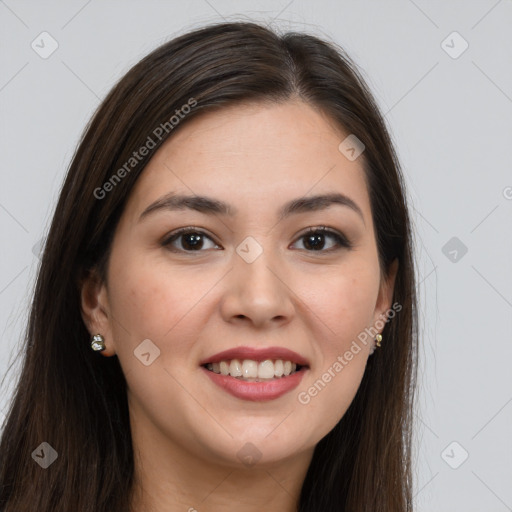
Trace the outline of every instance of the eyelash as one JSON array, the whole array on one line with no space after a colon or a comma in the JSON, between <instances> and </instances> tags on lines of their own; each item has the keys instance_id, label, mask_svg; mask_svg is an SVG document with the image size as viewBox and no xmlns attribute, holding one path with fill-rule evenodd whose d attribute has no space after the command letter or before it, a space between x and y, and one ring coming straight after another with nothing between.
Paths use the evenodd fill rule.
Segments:
<instances>
[{"instance_id":1,"label":"eyelash","mask_svg":"<svg viewBox=\"0 0 512 512\"><path fill-rule=\"evenodd\" d=\"M299 236L298 240L314 234L320 234L332 237L338 245L338 247L328 249L314 250L303 249L307 252L316 253L330 253L339 250L343 248L351 250L354 245L342 234L325 226L307 228L309 229ZM187 227L181 228L173 232L162 241L162 246L167 247L170 251L190 254L194 252L204 252L204 250L193 251L182 249L169 248L170 244L185 234L199 234L209 239L218 246L213 239L202 230L191 226L192 227Z\"/></svg>"}]
</instances>

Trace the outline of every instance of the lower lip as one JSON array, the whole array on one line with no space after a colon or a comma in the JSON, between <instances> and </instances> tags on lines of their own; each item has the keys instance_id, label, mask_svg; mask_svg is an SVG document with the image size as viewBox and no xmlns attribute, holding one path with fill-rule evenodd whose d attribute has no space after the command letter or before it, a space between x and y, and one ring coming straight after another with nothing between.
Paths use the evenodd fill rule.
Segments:
<instances>
[{"instance_id":1,"label":"lower lip","mask_svg":"<svg viewBox=\"0 0 512 512\"><path fill-rule=\"evenodd\" d=\"M278 398L297 387L300 383L307 369L303 367L302 369L288 376L277 378L273 380L262 382L254 382L244 381L240 379L216 373L205 368L201 367L207 374L210 379L217 385L235 397L251 401L269 401Z\"/></svg>"}]
</instances>

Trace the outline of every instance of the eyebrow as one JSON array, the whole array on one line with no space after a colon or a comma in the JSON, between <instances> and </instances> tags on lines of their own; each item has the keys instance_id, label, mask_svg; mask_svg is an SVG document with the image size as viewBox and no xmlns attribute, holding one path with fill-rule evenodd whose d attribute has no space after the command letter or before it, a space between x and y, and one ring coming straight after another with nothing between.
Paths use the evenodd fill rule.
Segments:
<instances>
[{"instance_id":1,"label":"eyebrow","mask_svg":"<svg viewBox=\"0 0 512 512\"><path fill-rule=\"evenodd\" d=\"M169 211L189 209L194 210L209 215L222 215L231 217L237 214L237 209L225 202L205 196L191 195L186 195L171 193L160 198L148 206L139 217L139 221L153 213L162 210ZM364 223L364 217L361 209L352 199L345 195L340 193L327 194L305 197L296 198L286 203L280 210L278 214L279 221L280 221L294 214L324 210L334 204L345 206L353 210L361 217Z\"/></svg>"}]
</instances>

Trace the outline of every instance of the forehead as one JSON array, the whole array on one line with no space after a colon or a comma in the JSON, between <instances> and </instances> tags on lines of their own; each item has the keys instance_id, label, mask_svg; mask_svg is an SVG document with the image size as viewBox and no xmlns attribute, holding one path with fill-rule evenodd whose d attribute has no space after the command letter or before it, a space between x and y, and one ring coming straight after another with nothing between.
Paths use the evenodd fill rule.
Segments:
<instances>
[{"instance_id":1,"label":"forehead","mask_svg":"<svg viewBox=\"0 0 512 512\"><path fill-rule=\"evenodd\" d=\"M171 191L190 194L206 194L234 204L238 198L239 206L253 202L268 209L278 200L284 203L288 198L337 191L351 196L369 214L369 201L361 158L351 162L338 149L340 142L348 135L326 115L301 101L290 101L278 104L253 104L232 106L198 116L185 124L163 144L148 164L136 183L127 206L133 214L140 213L150 202Z\"/></svg>"}]
</instances>

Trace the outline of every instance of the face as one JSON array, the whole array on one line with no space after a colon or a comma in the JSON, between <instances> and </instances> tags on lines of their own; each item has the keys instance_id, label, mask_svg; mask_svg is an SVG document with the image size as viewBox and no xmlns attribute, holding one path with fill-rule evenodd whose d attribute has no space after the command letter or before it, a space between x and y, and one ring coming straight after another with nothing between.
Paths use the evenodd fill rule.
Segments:
<instances>
[{"instance_id":1,"label":"face","mask_svg":"<svg viewBox=\"0 0 512 512\"><path fill-rule=\"evenodd\" d=\"M191 120L160 148L143 172L132 191L115 234L105 283L86 284L82 297L84 318L91 331L103 333L108 349L103 355L117 355L126 377L132 426L135 431L164 439L170 449L176 445L198 459L240 466L249 455L263 464L296 457L311 450L342 419L360 384L373 340L364 345L357 336L373 325L390 306L395 275L385 281L380 273L371 208L361 160L349 161L337 148L346 135L317 110L299 101L276 105L252 105L232 107ZM275 377L291 368L294 374ZM322 202L316 196L331 196Z\"/></svg>"}]
</instances>

